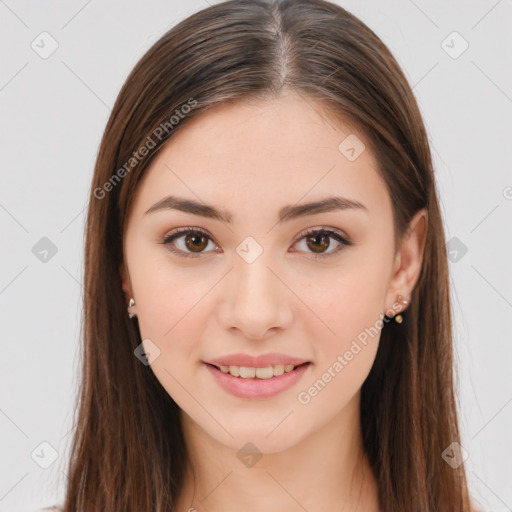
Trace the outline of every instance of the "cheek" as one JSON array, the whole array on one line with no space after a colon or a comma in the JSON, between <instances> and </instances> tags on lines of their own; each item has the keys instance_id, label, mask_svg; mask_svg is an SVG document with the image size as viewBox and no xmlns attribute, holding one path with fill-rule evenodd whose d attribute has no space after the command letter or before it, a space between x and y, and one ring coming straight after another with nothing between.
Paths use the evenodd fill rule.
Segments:
<instances>
[{"instance_id":1,"label":"cheek","mask_svg":"<svg viewBox=\"0 0 512 512\"><path fill-rule=\"evenodd\" d=\"M345 403L356 393L369 373L377 352L382 326L383 300L389 262L377 253L362 251L357 258L346 259L344 263L323 282L317 280L315 285L308 288L306 303L314 314L305 311L302 318L308 339L315 340L313 347L313 356L316 362L314 376L309 383L304 383L303 391L319 379L318 390L312 389L311 399L318 391L319 403L331 400L340 405Z\"/></svg>"},{"instance_id":2,"label":"cheek","mask_svg":"<svg viewBox=\"0 0 512 512\"><path fill-rule=\"evenodd\" d=\"M207 294L212 285L211 281L205 273L200 271L196 272L186 267L180 267L172 258L166 249L159 244L142 238L140 244L133 244L130 270L133 287L137 294L137 310L139 321L139 326L142 337L154 338L164 343L180 337L176 333L184 323L190 323L190 318L198 315L196 305Z\"/></svg>"},{"instance_id":3,"label":"cheek","mask_svg":"<svg viewBox=\"0 0 512 512\"><path fill-rule=\"evenodd\" d=\"M182 409L188 410L193 402L190 397L200 396L201 390L196 379L196 372L200 365L201 341L204 337L205 324L202 319L207 317L196 292L187 294L176 294L175 289L175 281L172 290L158 288L147 298L143 309L140 313L139 329L142 339L150 339L158 348L158 357L151 362L150 369L165 390Z\"/></svg>"},{"instance_id":4,"label":"cheek","mask_svg":"<svg viewBox=\"0 0 512 512\"><path fill-rule=\"evenodd\" d=\"M326 414L325 411L329 411L329 419L342 410L357 394L372 368L378 348L383 324L377 301L368 299L362 306L352 299L353 294L346 294L341 302L333 303L331 312L324 311L325 322L330 328L322 327L322 335L318 336L319 328L317 324L315 337L313 330L308 335L310 339L315 340L314 351L315 364L309 377L303 382L297 395L297 402L306 408L307 414Z\"/></svg>"},{"instance_id":5,"label":"cheek","mask_svg":"<svg viewBox=\"0 0 512 512\"><path fill-rule=\"evenodd\" d=\"M316 339L320 336L325 342L325 351L340 350L350 344L350 340L373 326L381 319L388 274L388 262L383 258L370 254L364 254L362 252L355 257L346 259L339 267L320 279L315 279L315 284L302 289L301 297L305 297L304 301L313 312L302 318L307 318L311 331L311 339Z\"/></svg>"},{"instance_id":6,"label":"cheek","mask_svg":"<svg viewBox=\"0 0 512 512\"><path fill-rule=\"evenodd\" d=\"M172 265L166 259L153 261L138 275L139 281L137 289L138 301L137 311L140 334L142 339L150 339L158 348L160 352L159 358L150 365L154 373L168 392L174 396L175 392L179 393L179 386L173 376L181 383L190 378L193 365L197 365L201 357L201 339L204 341L209 319L213 315L208 300L208 295L215 283L210 276Z\"/></svg>"},{"instance_id":7,"label":"cheek","mask_svg":"<svg viewBox=\"0 0 512 512\"><path fill-rule=\"evenodd\" d=\"M138 308L139 326L141 337L153 339L164 353L184 357L187 353L190 358L196 341L204 337L200 334L204 328L203 318L206 314L201 299L207 292L209 288L198 283L194 285L181 285L179 279L174 278L171 285L165 286L162 282L156 283L152 287L148 281L145 290L141 290L141 307Z\"/></svg>"}]
</instances>

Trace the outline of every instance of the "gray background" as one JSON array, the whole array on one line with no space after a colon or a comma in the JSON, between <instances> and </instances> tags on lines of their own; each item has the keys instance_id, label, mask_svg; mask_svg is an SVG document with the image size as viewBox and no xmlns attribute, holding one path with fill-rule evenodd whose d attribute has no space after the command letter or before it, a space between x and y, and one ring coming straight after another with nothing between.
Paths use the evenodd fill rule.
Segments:
<instances>
[{"instance_id":1,"label":"gray background","mask_svg":"<svg viewBox=\"0 0 512 512\"><path fill-rule=\"evenodd\" d=\"M1 124L0 221L1 232L0 309L2 332L0 366L0 511L25 511L62 501L75 389L77 384L79 323L81 304L83 232L88 190L100 139L113 102L127 74L150 45L177 22L207 5L207 1L53 1L39 2L0 0L0 38L1 42L0 91ZM512 421L511 340L509 323L512 316L512 196L511 149L512 74L510 65L512 5L511 0L459 2L407 0L386 1L338 1L369 25L386 43L404 69L418 99L431 140L449 245L459 376L462 438L472 493L486 510L512 511L512 446L510 435ZM44 59L39 54L52 48L50 36L59 44L55 52Z\"/></svg>"}]
</instances>

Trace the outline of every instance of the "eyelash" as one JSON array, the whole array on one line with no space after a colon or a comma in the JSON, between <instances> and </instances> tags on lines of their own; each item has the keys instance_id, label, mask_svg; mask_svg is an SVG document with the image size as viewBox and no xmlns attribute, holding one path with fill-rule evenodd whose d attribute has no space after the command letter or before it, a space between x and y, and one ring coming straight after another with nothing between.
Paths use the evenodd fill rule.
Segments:
<instances>
[{"instance_id":1,"label":"eyelash","mask_svg":"<svg viewBox=\"0 0 512 512\"><path fill-rule=\"evenodd\" d=\"M320 254L311 253L311 259L317 260L337 255L342 251L345 246L351 246L353 243L348 240L335 231L325 228L310 229L301 234L297 242L308 236L322 234L327 235L341 244L338 248L328 253ZM209 234L201 229L197 228L185 227L187 228L179 228L170 234L166 235L159 243L170 246L167 249L181 257L185 257L196 258L205 253L198 253L194 254L185 252L175 248L170 244L176 239L180 238L184 235L190 234L194 234L207 237L209 240L213 241Z\"/></svg>"}]
</instances>

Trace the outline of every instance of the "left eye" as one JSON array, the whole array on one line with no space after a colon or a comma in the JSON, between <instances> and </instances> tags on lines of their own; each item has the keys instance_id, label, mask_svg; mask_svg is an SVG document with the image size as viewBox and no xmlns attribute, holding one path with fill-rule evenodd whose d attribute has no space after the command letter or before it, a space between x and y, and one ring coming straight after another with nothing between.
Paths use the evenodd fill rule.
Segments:
<instances>
[{"instance_id":1,"label":"left eye","mask_svg":"<svg viewBox=\"0 0 512 512\"><path fill-rule=\"evenodd\" d=\"M352 245L352 243L346 238L337 232L332 230L323 228L324 229L318 229L310 230L301 235L297 243L304 240L307 247L313 247L312 259L317 259L334 255L339 253L346 246ZM330 239L334 239L338 245L335 249L328 252L323 252L322 249L327 249L331 247Z\"/></svg>"},{"instance_id":2,"label":"left eye","mask_svg":"<svg viewBox=\"0 0 512 512\"><path fill-rule=\"evenodd\" d=\"M197 257L201 255L210 242L215 246L209 234L201 229L193 228L181 228L163 238L161 243L167 246L171 252L184 257ZM313 249L312 254L313 259L327 257L340 252L346 246L353 245L350 241L337 232L329 229L318 229L310 230L300 235L298 243L304 240L307 246ZM326 252L332 245L330 239L334 239L338 245L334 250ZM182 248L178 247L176 241L181 241Z\"/></svg>"}]
</instances>

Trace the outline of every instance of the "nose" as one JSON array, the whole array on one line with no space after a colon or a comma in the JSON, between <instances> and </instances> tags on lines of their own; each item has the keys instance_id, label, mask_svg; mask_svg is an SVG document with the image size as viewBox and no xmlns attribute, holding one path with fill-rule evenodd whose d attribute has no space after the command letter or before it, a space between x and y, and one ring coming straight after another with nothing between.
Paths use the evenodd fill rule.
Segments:
<instances>
[{"instance_id":1,"label":"nose","mask_svg":"<svg viewBox=\"0 0 512 512\"><path fill-rule=\"evenodd\" d=\"M286 284L287 280L283 271L275 268L262 254L256 261L249 263L240 258L234 263L234 267L227 277L223 291L224 298L221 310L221 321L225 329L251 340L263 340L290 326L293 318L293 294Z\"/></svg>"}]
</instances>

